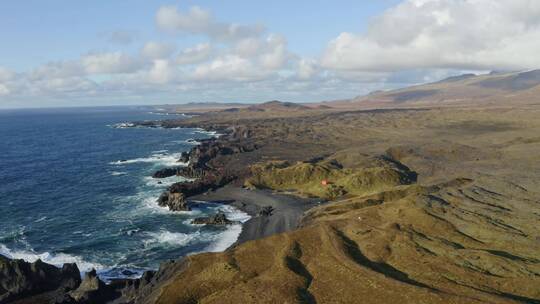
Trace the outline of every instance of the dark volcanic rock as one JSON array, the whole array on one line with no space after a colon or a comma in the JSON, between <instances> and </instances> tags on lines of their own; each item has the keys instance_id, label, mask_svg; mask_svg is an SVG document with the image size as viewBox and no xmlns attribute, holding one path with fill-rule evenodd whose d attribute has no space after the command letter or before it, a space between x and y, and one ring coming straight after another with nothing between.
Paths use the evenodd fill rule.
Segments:
<instances>
[{"instance_id":1,"label":"dark volcanic rock","mask_svg":"<svg viewBox=\"0 0 540 304\"><path fill-rule=\"evenodd\" d=\"M271 216L274 210L275 209L271 206L264 206L258 213L258 215L261 216L265 217L267 216Z\"/></svg>"},{"instance_id":2,"label":"dark volcanic rock","mask_svg":"<svg viewBox=\"0 0 540 304\"><path fill-rule=\"evenodd\" d=\"M191 210L185 198L184 194L177 192L174 193L169 191L165 191L167 192L162 193L159 198L158 201L158 205L163 207L167 207L172 211L189 211Z\"/></svg>"},{"instance_id":3,"label":"dark volcanic rock","mask_svg":"<svg viewBox=\"0 0 540 304\"><path fill-rule=\"evenodd\" d=\"M111 286L117 290L121 291L122 299L118 300L113 303L122 303L120 304L128 303L132 303L137 296L140 290L149 285L154 277L156 273L155 271L145 271L142 276L138 279L132 279L118 280L111 282Z\"/></svg>"},{"instance_id":4,"label":"dark volcanic rock","mask_svg":"<svg viewBox=\"0 0 540 304\"><path fill-rule=\"evenodd\" d=\"M229 155L239 153L249 152L253 151L259 147L252 142L242 141L216 140L207 140L202 142L199 146L194 147L189 153L189 158L190 166L197 168L204 168L208 161L220 155ZM243 137L243 135L238 135Z\"/></svg>"},{"instance_id":5,"label":"dark volcanic rock","mask_svg":"<svg viewBox=\"0 0 540 304\"><path fill-rule=\"evenodd\" d=\"M33 263L29 263L19 259L10 259L0 255L0 303L6 303L17 299L55 290L62 292L76 288L80 283L80 272L75 264L65 264L61 269L49 264L45 263L40 260Z\"/></svg>"},{"instance_id":6,"label":"dark volcanic rock","mask_svg":"<svg viewBox=\"0 0 540 304\"><path fill-rule=\"evenodd\" d=\"M190 208L186 198L219 188L236 179L237 175L226 172L223 165L216 158L219 156L234 155L233 154L249 152L259 148L250 138L251 134L249 130L242 126L238 126L226 129L220 126L204 126L208 130L218 131L227 134L217 139L211 139L201 140L200 144L192 148L189 153L183 153L179 161L190 163L185 167L180 167L163 169L154 173L153 178L162 178L176 175L197 180L193 181L176 183L172 185L162 194L158 200L160 206L167 207L173 211L188 211Z\"/></svg>"},{"instance_id":7,"label":"dark volcanic rock","mask_svg":"<svg viewBox=\"0 0 540 304\"><path fill-rule=\"evenodd\" d=\"M182 167L177 170L177 175L187 178L203 178L205 174L206 171L202 168L196 168L192 166L187 166L189 167Z\"/></svg>"},{"instance_id":8,"label":"dark volcanic rock","mask_svg":"<svg viewBox=\"0 0 540 304\"><path fill-rule=\"evenodd\" d=\"M158 204L163 207L167 207L172 211L187 211L191 210L187 201L186 198L194 195L201 194L210 190L214 190L230 182L235 178L234 176L225 174L219 170L207 171L202 178L193 182L186 182L176 183L170 186L167 191L162 193L158 200Z\"/></svg>"},{"instance_id":9,"label":"dark volcanic rock","mask_svg":"<svg viewBox=\"0 0 540 304\"><path fill-rule=\"evenodd\" d=\"M165 178L177 175L178 176L180 176L188 178L200 178L204 176L205 172L205 170L201 168L195 168L191 166L187 166L189 167L183 167L167 168L161 169L155 172L152 176L154 178Z\"/></svg>"},{"instance_id":10,"label":"dark volcanic rock","mask_svg":"<svg viewBox=\"0 0 540 304\"><path fill-rule=\"evenodd\" d=\"M215 225L228 225L238 223L235 221L228 220L225 214L221 212L220 212L215 215L208 217L203 217L197 218L192 221L192 224L196 224Z\"/></svg>"},{"instance_id":11,"label":"dark volcanic rock","mask_svg":"<svg viewBox=\"0 0 540 304\"><path fill-rule=\"evenodd\" d=\"M183 152L182 151L181 156L178 161L184 163L188 163L189 161L189 153L187 152Z\"/></svg>"},{"instance_id":12,"label":"dark volcanic rock","mask_svg":"<svg viewBox=\"0 0 540 304\"><path fill-rule=\"evenodd\" d=\"M165 178L169 177L174 176L177 174L178 168L165 168L157 171L151 176L154 178Z\"/></svg>"},{"instance_id":13,"label":"dark volcanic rock","mask_svg":"<svg viewBox=\"0 0 540 304\"><path fill-rule=\"evenodd\" d=\"M77 289L73 291L69 292L69 296L78 303L90 304L97 303L105 303L114 299L120 295L111 287L107 285L97 277L96 271L93 268L93 270L85 274L85 277Z\"/></svg>"}]
</instances>

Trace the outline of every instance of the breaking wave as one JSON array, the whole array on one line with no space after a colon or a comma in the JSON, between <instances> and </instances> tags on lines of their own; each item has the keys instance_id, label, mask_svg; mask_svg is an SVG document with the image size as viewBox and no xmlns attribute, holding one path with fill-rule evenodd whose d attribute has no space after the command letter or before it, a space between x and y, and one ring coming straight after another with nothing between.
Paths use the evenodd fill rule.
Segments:
<instances>
[{"instance_id":1,"label":"breaking wave","mask_svg":"<svg viewBox=\"0 0 540 304\"><path fill-rule=\"evenodd\" d=\"M22 259L28 262L34 262L39 259L44 262L60 267L65 263L76 263L78 267L81 272L86 272L96 268L98 270L106 268L103 265L83 260L81 257L67 254L63 253L57 253L53 254L48 252L38 253L31 250L14 250L10 249L4 245L0 243L0 254L12 259Z\"/></svg>"},{"instance_id":2,"label":"breaking wave","mask_svg":"<svg viewBox=\"0 0 540 304\"><path fill-rule=\"evenodd\" d=\"M164 166L185 166L188 164L178 161L182 154L183 153L171 153L169 154L165 152L161 151L159 152L155 152L148 157L137 158L133 159L128 159L115 161L108 163L111 165L116 165L116 166L132 164L137 163L152 163Z\"/></svg>"}]
</instances>

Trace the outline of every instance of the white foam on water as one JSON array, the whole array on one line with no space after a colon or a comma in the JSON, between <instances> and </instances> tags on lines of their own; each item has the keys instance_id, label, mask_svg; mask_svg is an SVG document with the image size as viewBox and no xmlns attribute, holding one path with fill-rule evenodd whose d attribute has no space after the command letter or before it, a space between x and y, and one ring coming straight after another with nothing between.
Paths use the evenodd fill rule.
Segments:
<instances>
[{"instance_id":1,"label":"white foam on water","mask_svg":"<svg viewBox=\"0 0 540 304\"><path fill-rule=\"evenodd\" d=\"M194 132L195 133L204 134L213 137L217 138L223 135L224 134L221 134L216 131L211 131L205 130L201 128L196 128Z\"/></svg>"},{"instance_id":2,"label":"white foam on water","mask_svg":"<svg viewBox=\"0 0 540 304\"><path fill-rule=\"evenodd\" d=\"M242 224L234 224L227 226L227 230L217 234L214 238L216 240L209 246L204 250L210 252L220 252L224 251L236 242L242 231ZM246 213L232 206L228 205L219 205L217 209L223 212L229 220L238 222L243 223L247 222L251 217Z\"/></svg>"},{"instance_id":3,"label":"white foam on water","mask_svg":"<svg viewBox=\"0 0 540 304\"><path fill-rule=\"evenodd\" d=\"M192 117L189 115L184 114L186 113L180 113L162 112L149 112L147 113L155 115L170 116L177 116L188 117Z\"/></svg>"},{"instance_id":4,"label":"white foam on water","mask_svg":"<svg viewBox=\"0 0 540 304\"><path fill-rule=\"evenodd\" d=\"M177 232L171 232L166 230L162 230L158 232L148 232L147 234L150 238L144 242L146 246L151 246L154 244L163 244L173 246L184 246L196 240L200 237L201 233L197 231L189 234Z\"/></svg>"},{"instance_id":5,"label":"white foam on water","mask_svg":"<svg viewBox=\"0 0 540 304\"><path fill-rule=\"evenodd\" d=\"M202 212L201 210L194 209L190 211L171 211L166 207L160 207L157 201L161 192L159 191L141 191L135 195L125 198L128 201L132 201L138 203L136 207L131 210L132 216L143 216L148 215L148 212L156 214L177 214L193 216L200 216ZM125 211L122 211L124 215L125 215Z\"/></svg>"},{"instance_id":6,"label":"white foam on water","mask_svg":"<svg viewBox=\"0 0 540 304\"><path fill-rule=\"evenodd\" d=\"M192 181L195 179L191 179L180 176L173 176L165 178L154 178L150 176L148 176L144 178L146 186L161 188L167 187L175 183L180 182L185 182Z\"/></svg>"},{"instance_id":7,"label":"white foam on water","mask_svg":"<svg viewBox=\"0 0 540 304\"><path fill-rule=\"evenodd\" d=\"M229 205L221 205L217 208L220 210L224 213L229 220L234 221L238 221L242 223L244 223L251 219L251 216L245 212L239 209Z\"/></svg>"},{"instance_id":8,"label":"white foam on water","mask_svg":"<svg viewBox=\"0 0 540 304\"><path fill-rule=\"evenodd\" d=\"M47 216L44 216L34 221L36 223L41 222L47 220Z\"/></svg>"},{"instance_id":9,"label":"white foam on water","mask_svg":"<svg viewBox=\"0 0 540 304\"><path fill-rule=\"evenodd\" d=\"M4 245L0 243L0 254L12 259L22 259L28 262L34 262L39 259L47 263L60 267L65 263L76 263L78 267L81 272L86 272L92 269L102 269L105 267L98 263L94 263L83 260L81 257L62 253L58 253L54 254L47 252L41 253L37 253L33 251L29 250L12 250L8 248Z\"/></svg>"},{"instance_id":10,"label":"white foam on water","mask_svg":"<svg viewBox=\"0 0 540 304\"><path fill-rule=\"evenodd\" d=\"M226 226L227 229L221 232L211 234L206 236L205 240L213 242L208 247L203 250L203 252L220 252L224 251L236 242L242 231L242 224L249 220L251 217L246 213L230 205L226 205L203 202L198 202L198 203L210 205L212 209L223 212L229 220L239 222L241 223ZM192 224L191 219L183 222L184 224L188 224L194 226L205 226L203 225Z\"/></svg>"},{"instance_id":11,"label":"white foam on water","mask_svg":"<svg viewBox=\"0 0 540 304\"><path fill-rule=\"evenodd\" d=\"M111 174L113 176L120 176L128 174L126 172L116 171L112 171Z\"/></svg>"},{"instance_id":12,"label":"white foam on water","mask_svg":"<svg viewBox=\"0 0 540 304\"><path fill-rule=\"evenodd\" d=\"M241 233L242 229L242 224L235 224L233 225L229 225L226 230L213 236L214 242L207 247L204 251L207 252L220 252L224 251L237 241Z\"/></svg>"},{"instance_id":13,"label":"white foam on water","mask_svg":"<svg viewBox=\"0 0 540 304\"><path fill-rule=\"evenodd\" d=\"M126 122L120 122L122 123L117 123L112 125L108 125L109 127L122 129L125 128L130 128L135 127L135 125L134 123Z\"/></svg>"},{"instance_id":14,"label":"white foam on water","mask_svg":"<svg viewBox=\"0 0 540 304\"><path fill-rule=\"evenodd\" d=\"M148 157L136 158L134 159L114 161L109 163L111 165L118 165L116 166L138 163L151 163L160 165L165 166L173 167L174 166L186 166L188 163L179 162L180 156L181 158L182 153L171 153L171 154L160 152L162 153L154 153Z\"/></svg>"}]
</instances>

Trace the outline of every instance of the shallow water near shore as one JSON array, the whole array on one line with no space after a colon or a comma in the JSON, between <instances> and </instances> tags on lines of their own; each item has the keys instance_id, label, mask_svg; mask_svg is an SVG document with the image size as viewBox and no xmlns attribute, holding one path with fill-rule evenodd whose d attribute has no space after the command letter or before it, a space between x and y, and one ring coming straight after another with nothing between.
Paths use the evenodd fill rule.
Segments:
<instances>
[{"instance_id":1,"label":"shallow water near shore","mask_svg":"<svg viewBox=\"0 0 540 304\"><path fill-rule=\"evenodd\" d=\"M99 108L48 110L0 111L0 207L0 254L32 261L39 259L58 265L67 262L76 262L83 272L95 267L103 279L139 276L144 270L157 268L160 262L200 251L221 251L234 243L242 226L216 227L190 225L191 219L223 211L232 219L244 222L249 219L248 215L230 206L200 203L192 212L174 213L158 206L155 199L170 184L184 179L173 177L158 181L150 177L155 170L168 166L182 165L176 161L182 151L187 151L199 140L211 136L199 129L125 128L120 123L139 120L151 120L163 118L144 108L126 107L122 108Z\"/></svg>"}]
</instances>

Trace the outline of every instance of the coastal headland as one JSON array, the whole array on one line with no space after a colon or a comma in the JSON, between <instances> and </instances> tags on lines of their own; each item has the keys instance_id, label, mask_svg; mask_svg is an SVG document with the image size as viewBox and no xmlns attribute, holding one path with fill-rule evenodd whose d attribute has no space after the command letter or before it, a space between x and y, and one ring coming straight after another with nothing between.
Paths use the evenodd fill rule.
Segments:
<instances>
[{"instance_id":1,"label":"coastal headland","mask_svg":"<svg viewBox=\"0 0 540 304\"><path fill-rule=\"evenodd\" d=\"M159 204L172 210L187 210L202 200L231 204L249 213L253 218L246 223L237 243L224 252L196 254L162 264L159 270L145 273L141 279L116 281L104 287L91 272L80 284L53 284L46 289L35 290L29 283L24 291L33 291L33 298L17 296L16 289L1 283L3 289L11 288L13 303L37 303L35 299L58 299L60 303L219 303L540 303L540 155L540 104L507 98L497 103L475 102L472 96L469 105L441 103L400 104L382 109L365 109L353 102L300 105L276 101L238 108L197 110L197 115L187 119L134 123L144 126L203 128L223 135L203 142L179 159L184 165L156 172L155 178L181 174L196 181L173 184L160 197ZM24 278L32 278L36 268L21 261L2 261L14 269L30 269ZM54 272L53 278L64 278L63 274ZM226 223L221 217L209 222Z\"/></svg>"}]
</instances>

